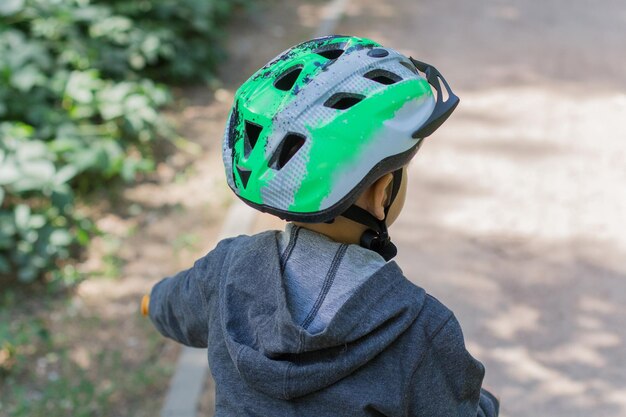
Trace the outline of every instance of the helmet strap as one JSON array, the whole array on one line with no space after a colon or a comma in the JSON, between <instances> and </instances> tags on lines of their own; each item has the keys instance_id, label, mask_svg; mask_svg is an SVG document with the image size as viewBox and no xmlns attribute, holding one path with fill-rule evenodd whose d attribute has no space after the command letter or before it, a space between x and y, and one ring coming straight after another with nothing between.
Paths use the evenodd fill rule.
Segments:
<instances>
[{"instance_id":1,"label":"helmet strap","mask_svg":"<svg viewBox=\"0 0 626 417\"><path fill-rule=\"evenodd\" d=\"M397 255L397 248L391 241L388 231L386 220L389 210L396 198L399 190L402 179L402 168L392 172L393 177L392 182L392 189L390 201L384 211L385 215L382 221L366 210L353 204L341 215L360 224L367 226L368 228L362 235L360 239L360 246L374 251L380 254L387 262Z\"/></svg>"}]
</instances>

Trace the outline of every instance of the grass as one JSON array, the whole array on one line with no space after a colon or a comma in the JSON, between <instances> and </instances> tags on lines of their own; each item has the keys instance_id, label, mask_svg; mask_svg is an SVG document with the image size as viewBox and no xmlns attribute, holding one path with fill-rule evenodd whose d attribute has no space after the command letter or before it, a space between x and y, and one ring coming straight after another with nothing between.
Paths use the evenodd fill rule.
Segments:
<instances>
[{"instance_id":1,"label":"grass","mask_svg":"<svg viewBox=\"0 0 626 417\"><path fill-rule=\"evenodd\" d=\"M162 354L165 341L152 327L150 322L138 316L130 318L123 315L104 319L84 306L72 294L41 294L33 293L16 295L15 291L7 290L0 298L0 417L67 417L128 415L140 417L157 415L163 395L175 362ZM16 299L30 299L18 304ZM156 398L151 402L146 402L146 398Z\"/></svg>"}]
</instances>

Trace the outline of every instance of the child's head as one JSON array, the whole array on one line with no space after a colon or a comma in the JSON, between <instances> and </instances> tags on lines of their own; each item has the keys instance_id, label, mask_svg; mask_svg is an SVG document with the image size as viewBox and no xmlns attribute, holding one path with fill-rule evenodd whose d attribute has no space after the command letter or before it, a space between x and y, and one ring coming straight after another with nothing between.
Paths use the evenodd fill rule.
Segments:
<instances>
[{"instance_id":1,"label":"child's head","mask_svg":"<svg viewBox=\"0 0 626 417\"><path fill-rule=\"evenodd\" d=\"M258 209L327 233L347 229L361 233L360 243L390 258L396 254L387 234L387 227L398 215L404 199L401 184L406 184L406 165L418 150L424 138L432 133L452 112L458 101L436 69L367 39L343 36L331 36L308 41L289 49L264 66L238 89L224 136L223 155L229 187L246 203Z\"/></svg>"},{"instance_id":2,"label":"child's head","mask_svg":"<svg viewBox=\"0 0 626 417\"><path fill-rule=\"evenodd\" d=\"M372 185L362 192L354 204L355 205L365 210L379 220L385 222L387 226L391 226L398 217L404 206L407 184L407 175L408 171L405 165L403 172L400 186L395 199L391 201L394 177L392 173L385 174L374 182ZM343 216L337 216L332 223L309 223L293 222L297 225L326 235L339 242L359 244L364 233L368 228L367 226ZM384 213L387 207L389 207L387 214Z\"/></svg>"}]
</instances>

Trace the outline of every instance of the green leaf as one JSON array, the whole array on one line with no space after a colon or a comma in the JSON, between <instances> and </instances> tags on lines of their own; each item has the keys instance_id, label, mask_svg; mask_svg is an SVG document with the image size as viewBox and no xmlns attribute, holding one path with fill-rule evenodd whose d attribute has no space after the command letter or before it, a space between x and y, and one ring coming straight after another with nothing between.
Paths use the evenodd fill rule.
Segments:
<instances>
[{"instance_id":1,"label":"green leaf","mask_svg":"<svg viewBox=\"0 0 626 417\"><path fill-rule=\"evenodd\" d=\"M76 233L76 237L79 244L83 246L85 246L89 243L90 239L89 234L86 230L80 229L78 229Z\"/></svg>"},{"instance_id":2,"label":"green leaf","mask_svg":"<svg viewBox=\"0 0 626 417\"><path fill-rule=\"evenodd\" d=\"M31 211L29 206L23 204L19 204L14 208L14 212L15 224L18 229L25 229L28 227L28 223L30 216Z\"/></svg>"},{"instance_id":3,"label":"green leaf","mask_svg":"<svg viewBox=\"0 0 626 417\"><path fill-rule=\"evenodd\" d=\"M17 122L13 122L11 123L4 123L0 124L0 133L1 133L9 138L16 139L29 139L33 134L35 130L34 127L25 123ZM25 142L20 142L21 144L25 144Z\"/></svg>"},{"instance_id":4,"label":"green leaf","mask_svg":"<svg viewBox=\"0 0 626 417\"><path fill-rule=\"evenodd\" d=\"M112 120L120 117L124 115L125 109L121 103L113 102L108 102L104 103L99 103L99 111L102 116L103 120Z\"/></svg>"},{"instance_id":5,"label":"green leaf","mask_svg":"<svg viewBox=\"0 0 626 417\"><path fill-rule=\"evenodd\" d=\"M103 37L108 36L114 38L119 43L124 43L129 38L125 33L133 28L133 21L127 17L115 16L106 18L95 24L90 29L90 33L92 37Z\"/></svg>"},{"instance_id":6,"label":"green leaf","mask_svg":"<svg viewBox=\"0 0 626 417\"><path fill-rule=\"evenodd\" d=\"M24 283L30 283L34 281L37 277L38 273L38 271L35 267L28 265L21 267L18 272L18 280Z\"/></svg>"},{"instance_id":7,"label":"green leaf","mask_svg":"<svg viewBox=\"0 0 626 417\"><path fill-rule=\"evenodd\" d=\"M10 184L14 182L20 178L20 173L16 165L13 160L9 159L9 160L4 162L0 167L0 185L6 185Z\"/></svg>"},{"instance_id":8,"label":"green leaf","mask_svg":"<svg viewBox=\"0 0 626 417\"><path fill-rule=\"evenodd\" d=\"M33 229L37 229L41 228L45 225L47 220L45 216L41 214L35 214L30 217L29 221L28 226Z\"/></svg>"},{"instance_id":9,"label":"green leaf","mask_svg":"<svg viewBox=\"0 0 626 417\"><path fill-rule=\"evenodd\" d=\"M4 249L9 250L13 248L14 246L14 240L10 236L0 233L0 249Z\"/></svg>"},{"instance_id":10,"label":"green leaf","mask_svg":"<svg viewBox=\"0 0 626 417\"><path fill-rule=\"evenodd\" d=\"M71 154L68 158L73 165L80 171L91 170L103 170L103 167L106 167L108 159L106 154L102 148L96 147L86 148Z\"/></svg>"},{"instance_id":11,"label":"green leaf","mask_svg":"<svg viewBox=\"0 0 626 417\"><path fill-rule=\"evenodd\" d=\"M0 254L0 273L9 273L11 269L10 266L10 265L7 259L4 255Z\"/></svg>"},{"instance_id":12,"label":"green leaf","mask_svg":"<svg viewBox=\"0 0 626 417\"><path fill-rule=\"evenodd\" d=\"M79 103L88 103L92 102L94 96L93 92L102 87L102 82L98 77L98 72L94 70L81 72L79 71L73 71L70 75L65 92L66 96Z\"/></svg>"},{"instance_id":13,"label":"green leaf","mask_svg":"<svg viewBox=\"0 0 626 417\"><path fill-rule=\"evenodd\" d=\"M155 35L148 35L144 40L141 45L141 49L144 55L152 62L157 56L159 51L160 43L161 43L159 37Z\"/></svg>"},{"instance_id":14,"label":"green leaf","mask_svg":"<svg viewBox=\"0 0 626 417\"><path fill-rule=\"evenodd\" d=\"M2 0L0 3L0 15L9 16L21 12L25 4L25 0Z\"/></svg>"},{"instance_id":15,"label":"green leaf","mask_svg":"<svg viewBox=\"0 0 626 417\"><path fill-rule=\"evenodd\" d=\"M29 161L25 161L20 165L23 177L29 177L32 179L36 179L41 181L42 185L48 184L53 178L55 174L55 169L54 165L51 161L47 160L33 160Z\"/></svg>"},{"instance_id":16,"label":"green leaf","mask_svg":"<svg viewBox=\"0 0 626 417\"><path fill-rule=\"evenodd\" d=\"M7 238L11 237L16 233L16 229L15 224L13 213L6 211L2 210L0 213L0 247L10 247L6 245L3 245L2 240L3 238ZM11 246L13 246L14 242L10 241Z\"/></svg>"},{"instance_id":17,"label":"green leaf","mask_svg":"<svg viewBox=\"0 0 626 417\"><path fill-rule=\"evenodd\" d=\"M55 184L60 185L68 182L78 174L78 168L72 165L65 165L57 172L54 178Z\"/></svg>"},{"instance_id":18,"label":"green leaf","mask_svg":"<svg viewBox=\"0 0 626 417\"><path fill-rule=\"evenodd\" d=\"M171 87L159 82L172 81L178 83L201 82L213 74L211 69L221 56L216 40L221 38L220 26L233 8L251 0L154 0L137 2L116 0L0 0L0 251L3 257L0 271L8 266L17 270L22 281L29 282L58 267L60 259L70 256L70 248L73 243L87 244L97 228L75 210L74 193L88 193L93 187L100 187L110 179L133 180L137 172L153 169L151 141L158 137L174 140L177 134L160 112L161 107L172 101Z\"/></svg>"},{"instance_id":19,"label":"green leaf","mask_svg":"<svg viewBox=\"0 0 626 417\"><path fill-rule=\"evenodd\" d=\"M57 186L54 190L51 197L51 202L54 207L58 207L62 213L69 212L72 206L73 196L72 192L69 186L65 185L63 186Z\"/></svg>"},{"instance_id":20,"label":"green leaf","mask_svg":"<svg viewBox=\"0 0 626 417\"><path fill-rule=\"evenodd\" d=\"M52 152L57 153L61 153L74 151L78 150L84 146L84 144L81 140L76 137L61 137L56 139L49 143L49 148ZM63 135L59 128L58 135Z\"/></svg>"},{"instance_id":21,"label":"green leaf","mask_svg":"<svg viewBox=\"0 0 626 417\"><path fill-rule=\"evenodd\" d=\"M38 232L36 230L32 229L26 229L21 235L24 242L27 242L32 245L36 242L39 236Z\"/></svg>"},{"instance_id":22,"label":"green leaf","mask_svg":"<svg viewBox=\"0 0 626 417\"><path fill-rule=\"evenodd\" d=\"M23 177L14 182L11 187L17 194L35 190L42 190L48 186L48 181L37 178Z\"/></svg>"},{"instance_id":23,"label":"green leaf","mask_svg":"<svg viewBox=\"0 0 626 417\"><path fill-rule=\"evenodd\" d=\"M45 268L47 263L47 259L46 258L39 255L33 255L31 258L30 263L31 265L40 270Z\"/></svg>"},{"instance_id":24,"label":"green leaf","mask_svg":"<svg viewBox=\"0 0 626 417\"><path fill-rule=\"evenodd\" d=\"M16 153L16 158L20 161L26 161L35 159L46 158L49 154L47 149L45 145L42 141L34 140L27 142L21 142L18 147Z\"/></svg>"},{"instance_id":25,"label":"green leaf","mask_svg":"<svg viewBox=\"0 0 626 417\"><path fill-rule=\"evenodd\" d=\"M34 65L30 65L25 67L14 73L13 77L11 79L11 85L20 91L24 92L28 92L36 85L41 83L45 81L44 75Z\"/></svg>"},{"instance_id":26,"label":"green leaf","mask_svg":"<svg viewBox=\"0 0 626 417\"><path fill-rule=\"evenodd\" d=\"M49 240L50 244L55 246L62 247L70 245L73 240L71 235L68 230L64 229L55 229L51 234Z\"/></svg>"}]
</instances>

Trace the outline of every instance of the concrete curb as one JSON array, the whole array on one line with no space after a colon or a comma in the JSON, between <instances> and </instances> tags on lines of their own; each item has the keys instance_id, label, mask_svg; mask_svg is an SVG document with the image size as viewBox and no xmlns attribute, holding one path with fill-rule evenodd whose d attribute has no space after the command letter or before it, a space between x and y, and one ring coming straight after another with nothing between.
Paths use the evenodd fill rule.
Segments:
<instances>
[{"instance_id":1,"label":"concrete curb","mask_svg":"<svg viewBox=\"0 0 626 417\"><path fill-rule=\"evenodd\" d=\"M204 389L213 389L214 383L208 371L207 349L199 349L183 346L177 363L176 370L170 384L161 413L161 417L196 417L199 403ZM218 241L228 237L249 233L252 227L256 212L237 198L230 207L219 237ZM341 18L349 0L332 0L325 8L324 16L314 36L318 37L332 34Z\"/></svg>"},{"instance_id":2,"label":"concrete curb","mask_svg":"<svg viewBox=\"0 0 626 417\"><path fill-rule=\"evenodd\" d=\"M161 413L161 417L195 417L200 399L207 383L208 369L207 350L183 346L177 364ZM248 233L251 229L256 212L237 198L230 207L220 233L218 241L228 237Z\"/></svg>"}]
</instances>

